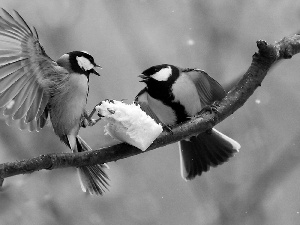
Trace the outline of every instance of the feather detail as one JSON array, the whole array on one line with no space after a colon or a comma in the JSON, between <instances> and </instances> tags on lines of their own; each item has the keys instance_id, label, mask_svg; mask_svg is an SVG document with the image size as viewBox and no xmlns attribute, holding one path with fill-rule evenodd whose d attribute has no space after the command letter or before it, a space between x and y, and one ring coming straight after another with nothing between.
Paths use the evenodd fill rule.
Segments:
<instances>
[{"instance_id":1,"label":"feather detail","mask_svg":"<svg viewBox=\"0 0 300 225\"><path fill-rule=\"evenodd\" d=\"M188 70L187 72L183 71L194 83L198 92L198 94L202 102L206 105L212 104L215 101L223 99L225 97L226 93L220 84L206 73L204 71L196 69L192 69L194 70Z\"/></svg>"},{"instance_id":2,"label":"feather detail","mask_svg":"<svg viewBox=\"0 0 300 225\"><path fill-rule=\"evenodd\" d=\"M108 181L109 179L107 175L104 170L108 168L109 167L105 164L97 164L97 165L81 167L78 168L78 173L81 185L82 191L91 194L101 195L109 188L106 186L109 186ZM79 152L92 150L83 139L79 136L76 137L77 147Z\"/></svg>"},{"instance_id":3,"label":"feather detail","mask_svg":"<svg viewBox=\"0 0 300 225\"><path fill-rule=\"evenodd\" d=\"M43 98L44 92L43 94L43 89L39 87L36 93L36 95L33 100L32 105L31 103L30 107L27 112L25 121L28 123L35 119L35 118L37 114Z\"/></svg>"},{"instance_id":4,"label":"feather detail","mask_svg":"<svg viewBox=\"0 0 300 225\"><path fill-rule=\"evenodd\" d=\"M13 119L18 120L16 119L20 119L25 116L34 100L35 100L35 96L37 95L38 89L39 87L37 83L35 83L34 86L31 86L29 91L28 92L26 100L23 103L20 107L15 113L13 116ZM26 119L25 117L25 122L27 122Z\"/></svg>"},{"instance_id":5,"label":"feather detail","mask_svg":"<svg viewBox=\"0 0 300 225\"><path fill-rule=\"evenodd\" d=\"M240 150L240 144L215 129L212 129L211 133L202 133L197 136L192 137L188 140L184 140L180 142L180 155L181 173L183 178L187 180L193 179L196 175L200 176L204 172L208 171L211 167L215 167L222 164Z\"/></svg>"},{"instance_id":6,"label":"feather detail","mask_svg":"<svg viewBox=\"0 0 300 225\"><path fill-rule=\"evenodd\" d=\"M20 86L21 86L19 90L18 88L12 89L7 89L7 91L2 95L1 96L1 100L6 104L10 102L12 103L12 106L7 107L5 111L4 109L4 115L14 115L14 114L20 107L28 96L28 92L32 86L31 82L34 82L34 80L31 76L31 78L26 80L25 84L21 84Z\"/></svg>"},{"instance_id":7,"label":"feather detail","mask_svg":"<svg viewBox=\"0 0 300 225\"><path fill-rule=\"evenodd\" d=\"M30 66L30 64L25 62L22 61L24 60L20 60L16 62L15 62L12 64L4 65L0 67L0 80L1 78L0 84L3 82L6 77L10 77L10 79L12 79L19 74L21 75L19 76L25 75L26 73L24 68L27 66ZM3 88L2 85L1 86L2 88L0 89L2 93ZM0 56L1 58L1 54ZM16 78L15 80L17 80Z\"/></svg>"},{"instance_id":8,"label":"feather detail","mask_svg":"<svg viewBox=\"0 0 300 225\"><path fill-rule=\"evenodd\" d=\"M65 75L66 70L58 66L45 52L38 39L38 35L35 28L31 29L18 12L14 11L14 17L2 8L2 16L0 16L0 107L4 107L4 114L8 116L8 123L14 122L11 120L20 120L19 124L21 129L27 129L30 131L41 129L46 124L48 113L44 111L48 103L52 85L57 82L57 78Z\"/></svg>"},{"instance_id":9,"label":"feather detail","mask_svg":"<svg viewBox=\"0 0 300 225\"><path fill-rule=\"evenodd\" d=\"M16 10L13 16L3 9L0 18L0 108L6 118L6 122L8 125L17 123L22 130L35 131L39 131L46 125L49 114L50 114L54 131L67 146L73 151L87 151L91 149L81 138L77 136L80 126L80 122L85 108L88 91L88 74L77 74L70 76L70 72L73 72L68 64L61 64L65 67L60 66L47 55L39 42L38 34L35 28L31 28L20 15ZM102 194L107 187L108 183L107 181L108 177L104 171L106 164L78 168L80 176L83 190L95 194ZM76 88L77 92L73 92Z\"/></svg>"},{"instance_id":10,"label":"feather detail","mask_svg":"<svg viewBox=\"0 0 300 225\"><path fill-rule=\"evenodd\" d=\"M49 100L49 95L44 92L37 112L36 118L40 118L41 116L44 112Z\"/></svg>"},{"instance_id":11,"label":"feather detail","mask_svg":"<svg viewBox=\"0 0 300 225\"><path fill-rule=\"evenodd\" d=\"M143 90L139 92L137 96L135 98L135 103L140 105L141 109L148 115L153 119L154 119L157 124L161 123L161 122L154 112L152 110L150 106L149 107L148 96L147 90L145 87Z\"/></svg>"}]
</instances>

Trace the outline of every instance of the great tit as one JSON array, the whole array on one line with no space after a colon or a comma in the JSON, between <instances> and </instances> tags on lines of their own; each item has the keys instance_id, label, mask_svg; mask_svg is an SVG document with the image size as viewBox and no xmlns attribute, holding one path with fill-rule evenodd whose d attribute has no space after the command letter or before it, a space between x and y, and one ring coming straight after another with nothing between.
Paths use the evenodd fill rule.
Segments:
<instances>
[{"instance_id":1,"label":"great tit","mask_svg":"<svg viewBox=\"0 0 300 225\"><path fill-rule=\"evenodd\" d=\"M72 152L80 152L92 150L78 135L79 130L82 125L92 125L94 121L89 117L85 108L89 90L89 76L91 73L99 75L94 69L98 66L91 55L83 51L73 51L63 55L56 61L53 61L46 53L39 41L39 37L35 28L30 28L18 12L14 11L14 17L2 8L2 16L0 16L0 107L6 119L8 124L17 121L21 130L38 131L44 127L49 116L55 133L60 139L64 143L70 148ZM107 187L107 181L108 177L104 171L106 164L101 165L87 166L78 168L82 190L91 194L102 194Z\"/></svg>"},{"instance_id":2,"label":"great tit","mask_svg":"<svg viewBox=\"0 0 300 225\"><path fill-rule=\"evenodd\" d=\"M171 65L164 64L151 67L143 72L140 76L146 85L144 89L138 93L135 100L147 114L157 121L167 127L182 123L194 116L206 107L211 104L222 99L225 95L225 91L220 84L203 71L198 69L184 69ZM211 166L215 167L225 162L237 152L240 148L240 144L213 128L212 130L200 134L179 142L179 146L181 170L181 175L185 180L189 180L209 170Z\"/></svg>"}]
</instances>

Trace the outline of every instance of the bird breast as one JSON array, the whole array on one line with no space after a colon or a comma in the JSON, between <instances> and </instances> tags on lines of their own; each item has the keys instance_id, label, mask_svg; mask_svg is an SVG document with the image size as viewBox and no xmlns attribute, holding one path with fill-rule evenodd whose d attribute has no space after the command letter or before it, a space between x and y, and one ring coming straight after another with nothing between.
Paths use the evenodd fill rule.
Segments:
<instances>
[{"instance_id":1,"label":"bird breast","mask_svg":"<svg viewBox=\"0 0 300 225\"><path fill-rule=\"evenodd\" d=\"M75 133L78 132L82 115L85 109L88 92L88 80L86 76L81 74L71 74L68 80L65 84L61 86L60 90L58 90L59 94L55 95L51 100L51 113L50 111L51 121L55 131L56 130L61 134L68 134L75 129Z\"/></svg>"},{"instance_id":2,"label":"bird breast","mask_svg":"<svg viewBox=\"0 0 300 225\"><path fill-rule=\"evenodd\" d=\"M152 97L147 93L147 99L149 106L154 113L162 123L169 125L173 125L176 124L177 120L177 119L176 115L174 111L171 107L164 104L163 102Z\"/></svg>"},{"instance_id":3,"label":"bird breast","mask_svg":"<svg viewBox=\"0 0 300 225\"><path fill-rule=\"evenodd\" d=\"M182 73L172 86L172 92L174 96L174 102L177 102L184 106L186 112L188 116L193 116L198 112L201 110L201 104L199 95L196 87L194 83L190 78L189 76L184 73Z\"/></svg>"}]
</instances>

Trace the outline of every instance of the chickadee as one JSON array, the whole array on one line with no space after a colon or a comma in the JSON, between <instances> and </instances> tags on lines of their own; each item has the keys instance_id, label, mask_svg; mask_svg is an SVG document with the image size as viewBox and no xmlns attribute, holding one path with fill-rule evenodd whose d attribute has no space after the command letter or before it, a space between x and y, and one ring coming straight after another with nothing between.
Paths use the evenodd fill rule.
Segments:
<instances>
[{"instance_id":1,"label":"chickadee","mask_svg":"<svg viewBox=\"0 0 300 225\"><path fill-rule=\"evenodd\" d=\"M204 108L216 101L220 100L225 96L225 92L221 85L202 70L196 69L183 69L172 65L164 64L151 67L143 72L140 76L142 78L141 82L145 82L146 86L136 97L135 102L139 104L141 108L158 122L168 126L171 126L182 123L194 116ZM211 131L208 131L179 142L180 153L181 175L185 180L189 180L209 170L211 166L215 167L225 162L237 152L240 148L240 144L213 128Z\"/></svg>"},{"instance_id":2,"label":"chickadee","mask_svg":"<svg viewBox=\"0 0 300 225\"><path fill-rule=\"evenodd\" d=\"M83 51L75 51L62 55L55 63L45 52L39 41L38 35L35 28L31 29L20 15L15 11L14 17L2 8L3 17L0 17L0 106L9 123L15 120L19 121L19 128L31 131L38 131L44 127L49 116L55 133L60 139L64 143L70 148L72 152L80 152L92 150L78 135L81 125L93 125L93 121L87 113L85 109L89 88L89 75L92 73L98 75L94 68L98 66L91 55ZM106 164L101 165L87 166L78 168L82 189L92 194L102 194L106 187L108 178L104 170Z\"/></svg>"}]
</instances>

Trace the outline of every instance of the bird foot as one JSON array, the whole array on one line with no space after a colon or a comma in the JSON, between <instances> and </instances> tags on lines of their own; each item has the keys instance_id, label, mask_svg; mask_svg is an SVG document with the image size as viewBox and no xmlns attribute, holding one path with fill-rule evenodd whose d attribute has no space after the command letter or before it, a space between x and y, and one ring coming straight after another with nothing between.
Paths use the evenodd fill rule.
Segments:
<instances>
[{"instance_id":1,"label":"bird foot","mask_svg":"<svg viewBox=\"0 0 300 225\"><path fill-rule=\"evenodd\" d=\"M101 117L100 117L97 119L92 119L92 118L96 111L95 107L92 112L88 115L87 111L83 116L81 122L81 127L85 128L89 126L94 126L97 122L101 120Z\"/></svg>"},{"instance_id":2,"label":"bird foot","mask_svg":"<svg viewBox=\"0 0 300 225\"><path fill-rule=\"evenodd\" d=\"M203 113L207 112L214 113L212 112L217 113L218 111L218 107L220 107L220 105L218 101L213 102L211 105L208 105L204 106L198 114L199 115L203 114Z\"/></svg>"},{"instance_id":3,"label":"bird foot","mask_svg":"<svg viewBox=\"0 0 300 225\"><path fill-rule=\"evenodd\" d=\"M164 130L169 133L173 134L172 128L168 125L164 124L162 124L163 130Z\"/></svg>"},{"instance_id":4,"label":"bird foot","mask_svg":"<svg viewBox=\"0 0 300 225\"><path fill-rule=\"evenodd\" d=\"M89 126L93 126L100 120L98 119L91 119L83 118L81 122L81 127L85 128Z\"/></svg>"}]
</instances>

